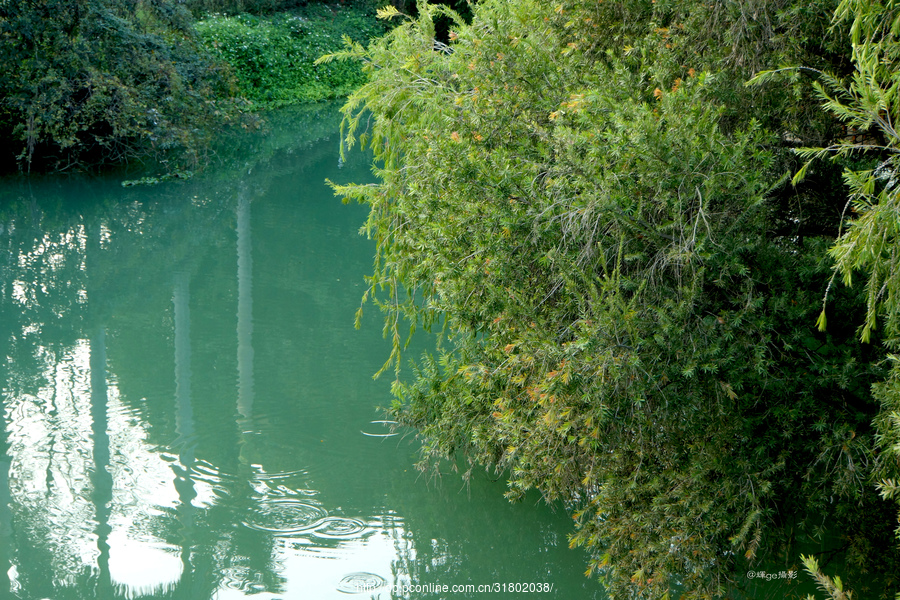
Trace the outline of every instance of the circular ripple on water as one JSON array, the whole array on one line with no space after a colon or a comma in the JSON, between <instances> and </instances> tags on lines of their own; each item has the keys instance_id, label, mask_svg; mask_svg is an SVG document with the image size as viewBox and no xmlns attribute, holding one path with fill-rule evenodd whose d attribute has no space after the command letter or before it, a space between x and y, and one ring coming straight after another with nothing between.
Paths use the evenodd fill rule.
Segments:
<instances>
[{"instance_id":1,"label":"circular ripple on water","mask_svg":"<svg viewBox=\"0 0 900 600\"><path fill-rule=\"evenodd\" d=\"M318 524L312 534L317 537L331 539L350 539L357 538L367 527L366 523L358 519L338 517L326 517Z\"/></svg>"},{"instance_id":2,"label":"circular ripple on water","mask_svg":"<svg viewBox=\"0 0 900 600\"><path fill-rule=\"evenodd\" d=\"M295 477L306 476L307 472L303 470L293 470L274 472L259 472L254 475L255 478L261 480L274 480L287 479Z\"/></svg>"},{"instance_id":3,"label":"circular ripple on water","mask_svg":"<svg viewBox=\"0 0 900 600\"><path fill-rule=\"evenodd\" d=\"M255 573L245 566L230 566L222 569L222 586L227 589L250 594L263 592L266 588L260 573Z\"/></svg>"},{"instance_id":4,"label":"circular ripple on water","mask_svg":"<svg viewBox=\"0 0 900 600\"><path fill-rule=\"evenodd\" d=\"M309 531L317 527L327 515L326 511L320 507L288 498L263 501L253 510L248 521L244 521L244 525L253 529L279 534L294 534Z\"/></svg>"},{"instance_id":5,"label":"circular ripple on water","mask_svg":"<svg viewBox=\"0 0 900 600\"><path fill-rule=\"evenodd\" d=\"M356 572L347 575L341 580L337 588L338 591L349 594L370 592L387 584L387 582L384 578L374 573L362 572Z\"/></svg>"}]
</instances>

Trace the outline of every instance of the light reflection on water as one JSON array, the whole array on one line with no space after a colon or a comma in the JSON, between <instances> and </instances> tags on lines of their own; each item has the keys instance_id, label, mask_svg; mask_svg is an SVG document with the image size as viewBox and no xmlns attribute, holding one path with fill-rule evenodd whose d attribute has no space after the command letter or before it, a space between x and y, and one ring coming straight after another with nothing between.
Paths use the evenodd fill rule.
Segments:
<instances>
[{"instance_id":1,"label":"light reflection on water","mask_svg":"<svg viewBox=\"0 0 900 600\"><path fill-rule=\"evenodd\" d=\"M90 352L90 340L78 340L68 352L56 359L47 353L40 355L47 367L44 378L53 385L39 389L34 396L20 396L10 403L8 442L12 459L9 488L13 501L35 529L28 533L52 544L54 584L62 588L79 584L79 574L96 568L99 553L96 512L89 483L92 466ZM179 545L168 543L159 535L166 519L179 509L180 497L174 482L179 476L190 480L195 494L189 505L196 509L211 509L233 489L236 477L221 474L210 462L198 461L189 466L179 463L178 455L153 447L136 409L122 404L117 387L111 379L106 386L110 461L108 466L113 485L108 517L109 577L113 588L126 599L163 594L175 589L185 570ZM261 465L253 465L247 484L254 502L244 513L243 527L275 535L274 562L281 564L286 575L280 587L313 590L321 599L336 591L347 592L348 571L363 563L390 576L395 555L395 540L405 537L399 518L333 516L313 500L319 492L299 485L309 477L304 468L270 473ZM242 597L267 590L269 586L262 573L245 564L227 565L216 598Z\"/></svg>"},{"instance_id":2,"label":"light reflection on water","mask_svg":"<svg viewBox=\"0 0 900 600\"><path fill-rule=\"evenodd\" d=\"M476 478L470 490L461 492L459 480L427 483L414 472L415 446L393 432L374 407L389 403L389 382L370 379L388 352L376 314L368 314L362 332L351 326L374 248L356 234L365 209L340 205L321 181L368 178L364 157L336 168L336 113L321 112L305 122L285 124L280 135L248 140L246 151L194 182L124 190L112 180L50 179L0 184L0 380L5 420L0 425L0 598L106 598L347 598L355 588L371 591L357 597L391 598L390 586L417 583L492 583L496 581L553 581L558 598L600 598L598 585L581 577L583 556L566 549L567 518L533 502L511 507L502 497L503 485Z\"/></svg>"}]
</instances>

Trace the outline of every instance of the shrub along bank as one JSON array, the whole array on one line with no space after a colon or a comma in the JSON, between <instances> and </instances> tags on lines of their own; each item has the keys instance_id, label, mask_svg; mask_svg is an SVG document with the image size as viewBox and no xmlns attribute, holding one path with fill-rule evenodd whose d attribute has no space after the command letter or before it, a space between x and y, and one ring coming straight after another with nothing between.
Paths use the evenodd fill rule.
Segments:
<instances>
[{"instance_id":1,"label":"shrub along bank","mask_svg":"<svg viewBox=\"0 0 900 600\"><path fill-rule=\"evenodd\" d=\"M323 4L312 4L302 9L266 15L210 15L197 23L195 29L204 48L213 56L229 65L235 75L240 95L251 101L256 108L271 108L295 103L315 101L345 96L365 82L366 78L358 64L349 63L313 64L319 56L342 49L344 36L355 42L362 43L385 32L384 21L375 20L375 8L372 4L340 9Z\"/></svg>"},{"instance_id":2,"label":"shrub along bank","mask_svg":"<svg viewBox=\"0 0 900 600\"><path fill-rule=\"evenodd\" d=\"M829 531L847 564L846 577L864 597L890 598L897 592L900 557L895 540L896 508L887 498L900 496L900 370L895 353L900 344L900 252L897 181L898 13L895 2L778 0L703 1L485 0L476 4L471 24L435 7L404 23L367 49L356 45L340 56L359 60L370 77L346 105L348 143L362 136L375 151L381 184L339 187L337 192L371 207L366 230L378 243L368 294L384 311L397 362L403 348L403 320L442 331L434 351L418 358L411 378L396 381L392 416L423 434L422 470L465 455L473 467L507 474L511 499L533 488L572 507L576 525L569 542L590 552L588 572L604 577L611 597L643 599L743 597L747 571L766 561L799 571L801 547L822 543ZM799 146L831 148L796 183ZM831 284L835 260L847 284L862 279L863 288ZM787 65L808 67L783 70L746 85L757 72ZM438 17L453 21L443 42ZM819 317L827 293L827 321Z\"/></svg>"},{"instance_id":3,"label":"shrub along bank","mask_svg":"<svg viewBox=\"0 0 900 600\"><path fill-rule=\"evenodd\" d=\"M0 2L0 95L0 134L4 167L64 170L145 158L164 159L168 153L178 149L185 164L197 163L213 128L240 114L233 77L197 45L192 29L192 15L179 4L169 0L28 0L20 2Z\"/></svg>"},{"instance_id":4,"label":"shrub along bank","mask_svg":"<svg viewBox=\"0 0 900 600\"><path fill-rule=\"evenodd\" d=\"M365 81L359 66L348 64L313 66L315 58L340 47L342 35L362 44L385 29L376 21L374 0L342 5L283 1L199 0L189 3L172 0L24 0L0 2L0 110L0 170L71 170L134 162L162 165L163 170L174 172L204 164L216 131L229 126L251 126L259 109L342 96ZM190 9L222 11L198 22ZM258 10L266 14L225 16L236 10ZM267 13L288 8L291 13Z\"/></svg>"}]
</instances>

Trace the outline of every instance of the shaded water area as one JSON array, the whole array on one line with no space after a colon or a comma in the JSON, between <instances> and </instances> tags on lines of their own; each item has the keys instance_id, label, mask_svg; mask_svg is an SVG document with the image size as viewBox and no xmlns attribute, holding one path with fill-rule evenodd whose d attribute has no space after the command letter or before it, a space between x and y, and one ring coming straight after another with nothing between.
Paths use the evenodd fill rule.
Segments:
<instances>
[{"instance_id":1,"label":"shaded water area","mask_svg":"<svg viewBox=\"0 0 900 600\"><path fill-rule=\"evenodd\" d=\"M277 116L268 134L246 134L218 164L191 181L123 189L120 177L21 179L0 182L0 387L3 409L0 425L0 597L21 599L206 598L475 598L486 594L390 590L395 585L439 586L532 583L552 585L552 591L527 595L538 598L603 598L599 583L583 577L585 555L567 548L568 517L531 497L513 506L503 499L504 484L480 475L466 491L456 474L428 483L413 468L417 447L412 435L391 437L376 407L390 403L390 377L371 379L389 353L376 309L369 308L360 331L352 323L375 247L357 233L367 209L341 205L323 181L366 181L372 178L364 155L339 162L335 106Z\"/></svg>"}]
</instances>

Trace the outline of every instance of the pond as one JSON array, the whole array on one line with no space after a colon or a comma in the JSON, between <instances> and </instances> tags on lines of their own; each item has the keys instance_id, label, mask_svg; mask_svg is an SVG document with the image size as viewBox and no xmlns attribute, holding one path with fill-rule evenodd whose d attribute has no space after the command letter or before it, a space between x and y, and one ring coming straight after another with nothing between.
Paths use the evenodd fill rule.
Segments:
<instances>
[{"instance_id":1,"label":"pond","mask_svg":"<svg viewBox=\"0 0 900 600\"><path fill-rule=\"evenodd\" d=\"M569 516L532 496L514 506L503 499L504 483L479 474L467 489L454 472L429 480L413 469L418 444L412 431L393 436L378 407L390 404L390 376L372 378L390 352L376 308L368 307L360 331L352 326L373 258L374 244L359 233L367 208L341 204L324 182L372 181L368 160L361 152L339 160L336 106L324 105L274 116L267 131L237 136L206 171L191 180L123 188L122 177L13 179L0 182L0 382L3 410L0 426L0 597L23 599L168 598L202 599L473 598L487 595L451 586L494 586L493 598L522 597L508 586L531 583L531 598L602 599L600 584L584 577L585 555L568 547Z\"/></svg>"}]
</instances>

